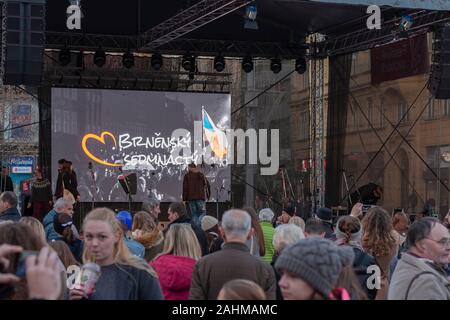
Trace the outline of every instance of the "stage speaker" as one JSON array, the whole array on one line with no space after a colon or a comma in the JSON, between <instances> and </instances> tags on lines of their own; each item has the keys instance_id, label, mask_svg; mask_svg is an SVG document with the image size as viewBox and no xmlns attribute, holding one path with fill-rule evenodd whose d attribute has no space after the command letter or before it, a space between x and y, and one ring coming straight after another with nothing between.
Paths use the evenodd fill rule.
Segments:
<instances>
[{"instance_id":1,"label":"stage speaker","mask_svg":"<svg viewBox=\"0 0 450 320\"><path fill-rule=\"evenodd\" d=\"M136 173L128 173L126 174L121 174L118 178L118 180L120 184L124 190L126 194L135 195L137 192L137 177Z\"/></svg>"},{"instance_id":2,"label":"stage speaker","mask_svg":"<svg viewBox=\"0 0 450 320\"><path fill-rule=\"evenodd\" d=\"M45 0L9 0L6 9L7 14L6 25L6 44L5 65L4 84L9 85L22 85L39 86L42 80L43 66L43 55L45 44Z\"/></svg>"},{"instance_id":3,"label":"stage speaker","mask_svg":"<svg viewBox=\"0 0 450 320\"><path fill-rule=\"evenodd\" d=\"M431 70L428 88L431 94L437 99L450 99L450 25L438 26L435 30L433 44L433 53Z\"/></svg>"}]
</instances>

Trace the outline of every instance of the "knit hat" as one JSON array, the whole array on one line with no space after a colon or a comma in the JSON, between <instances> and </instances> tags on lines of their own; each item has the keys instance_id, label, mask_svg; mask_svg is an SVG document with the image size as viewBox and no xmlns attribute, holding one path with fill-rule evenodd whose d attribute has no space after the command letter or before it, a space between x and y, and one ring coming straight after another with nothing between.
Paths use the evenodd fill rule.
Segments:
<instances>
[{"instance_id":1,"label":"knit hat","mask_svg":"<svg viewBox=\"0 0 450 320\"><path fill-rule=\"evenodd\" d=\"M345 246L338 246L330 240L317 237L309 237L301 240L292 245L285 248L275 263L275 267L278 271L283 270L305 281L316 290L321 293L324 297L328 297L331 291L335 288L338 278L343 266L352 265L354 258L353 248Z\"/></svg>"},{"instance_id":2,"label":"knit hat","mask_svg":"<svg viewBox=\"0 0 450 320\"><path fill-rule=\"evenodd\" d=\"M126 226L127 226L127 230L131 230L132 226L132 218L131 214L127 211L120 211L116 216L120 223Z\"/></svg>"},{"instance_id":3,"label":"knit hat","mask_svg":"<svg viewBox=\"0 0 450 320\"><path fill-rule=\"evenodd\" d=\"M218 220L212 216L206 215L202 218L201 223L201 229L202 227L203 231L206 231L212 228L216 225L218 224Z\"/></svg>"},{"instance_id":4,"label":"knit hat","mask_svg":"<svg viewBox=\"0 0 450 320\"><path fill-rule=\"evenodd\" d=\"M324 207L319 209L316 215L319 219L327 222L332 221L332 210L328 208Z\"/></svg>"},{"instance_id":5,"label":"knit hat","mask_svg":"<svg viewBox=\"0 0 450 320\"><path fill-rule=\"evenodd\" d=\"M72 226L73 222L72 218L70 215L63 213L59 213L61 214L57 214L54 219L54 228L57 233L61 235L63 234L64 230L65 229Z\"/></svg>"}]
</instances>

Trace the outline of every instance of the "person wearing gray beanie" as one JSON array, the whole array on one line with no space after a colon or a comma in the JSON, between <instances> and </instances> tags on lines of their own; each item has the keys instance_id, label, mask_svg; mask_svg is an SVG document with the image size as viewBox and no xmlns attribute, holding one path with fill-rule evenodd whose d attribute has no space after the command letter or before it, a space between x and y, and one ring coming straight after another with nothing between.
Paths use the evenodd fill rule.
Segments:
<instances>
[{"instance_id":1,"label":"person wearing gray beanie","mask_svg":"<svg viewBox=\"0 0 450 320\"><path fill-rule=\"evenodd\" d=\"M330 240L317 237L313 237L303 239L292 245L284 249L276 262L275 267L282 275L281 279L279 283L284 300L304 300L329 299L331 294L335 288L340 273L343 267L347 265L352 265L354 257L353 249L345 246L338 246Z\"/></svg>"}]
</instances>

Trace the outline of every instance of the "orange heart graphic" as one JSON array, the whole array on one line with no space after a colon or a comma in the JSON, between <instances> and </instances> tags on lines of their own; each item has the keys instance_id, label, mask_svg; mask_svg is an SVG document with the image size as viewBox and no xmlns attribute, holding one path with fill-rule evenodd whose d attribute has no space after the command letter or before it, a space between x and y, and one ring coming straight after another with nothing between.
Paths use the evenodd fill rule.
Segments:
<instances>
[{"instance_id":1,"label":"orange heart graphic","mask_svg":"<svg viewBox=\"0 0 450 320\"><path fill-rule=\"evenodd\" d=\"M116 140L114 136L111 132L105 131L103 132L102 132L100 136L91 133L87 134L83 137L81 145L83 150L87 156L98 163L108 166L116 167L120 167L124 165L120 164L115 164L104 161L98 158L91 153L86 146L86 144L87 140L91 139L95 139L103 144L105 144L105 136L110 136L114 142L114 146L117 146Z\"/></svg>"}]
</instances>

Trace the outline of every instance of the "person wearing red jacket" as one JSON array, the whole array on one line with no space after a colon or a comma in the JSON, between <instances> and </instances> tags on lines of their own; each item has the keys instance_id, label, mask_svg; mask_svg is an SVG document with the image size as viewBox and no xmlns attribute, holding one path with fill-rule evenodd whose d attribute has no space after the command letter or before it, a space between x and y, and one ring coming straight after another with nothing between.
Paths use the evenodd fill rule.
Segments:
<instances>
[{"instance_id":1,"label":"person wearing red jacket","mask_svg":"<svg viewBox=\"0 0 450 320\"><path fill-rule=\"evenodd\" d=\"M186 224L175 224L170 226L165 239L163 252L154 259L149 265L154 268L158 276L165 300L188 300L193 270L197 260L201 258L201 250L196 236L190 225Z\"/></svg>"}]
</instances>

